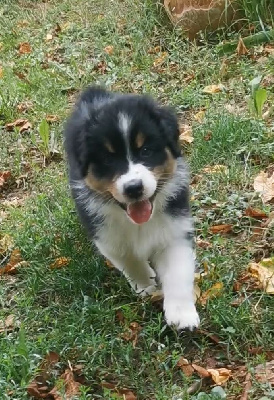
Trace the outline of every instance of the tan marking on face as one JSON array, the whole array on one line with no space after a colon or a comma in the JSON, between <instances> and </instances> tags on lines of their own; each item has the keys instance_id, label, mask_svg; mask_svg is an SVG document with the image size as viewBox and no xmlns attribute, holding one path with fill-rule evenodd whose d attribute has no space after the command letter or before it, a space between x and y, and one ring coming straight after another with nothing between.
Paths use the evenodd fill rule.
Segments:
<instances>
[{"instance_id":1,"label":"tan marking on face","mask_svg":"<svg viewBox=\"0 0 274 400\"><path fill-rule=\"evenodd\" d=\"M136 137L136 140L135 138L137 148L141 148L143 146L145 139L145 137L143 133L139 132Z\"/></svg>"},{"instance_id":2,"label":"tan marking on face","mask_svg":"<svg viewBox=\"0 0 274 400\"><path fill-rule=\"evenodd\" d=\"M106 149L111 153L115 153L115 151L110 142L108 141L106 141L105 144Z\"/></svg>"},{"instance_id":3,"label":"tan marking on face","mask_svg":"<svg viewBox=\"0 0 274 400\"><path fill-rule=\"evenodd\" d=\"M158 183L159 180L166 181L172 176L175 171L177 163L173 156L168 148L165 149L165 150L167 154L167 159L163 165L155 167L152 171Z\"/></svg>"},{"instance_id":4,"label":"tan marking on face","mask_svg":"<svg viewBox=\"0 0 274 400\"><path fill-rule=\"evenodd\" d=\"M116 178L112 180L102 179L97 179L94 175L90 169L87 175L84 179L84 180L86 184L89 188L107 196L112 196L116 199L118 195L116 185Z\"/></svg>"}]
</instances>

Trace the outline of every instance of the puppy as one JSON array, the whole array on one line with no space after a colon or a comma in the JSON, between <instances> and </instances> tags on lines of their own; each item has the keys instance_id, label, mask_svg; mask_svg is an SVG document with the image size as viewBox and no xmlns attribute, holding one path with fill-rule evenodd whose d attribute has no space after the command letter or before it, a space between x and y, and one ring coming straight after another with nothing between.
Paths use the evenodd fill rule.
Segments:
<instances>
[{"instance_id":1,"label":"puppy","mask_svg":"<svg viewBox=\"0 0 274 400\"><path fill-rule=\"evenodd\" d=\"M164 310L167 323L181 329L198 327L199 321L193 299L194 259L192 245L193 227L189 204L189 177L186 165L182 158L178 142L179 132L176 116L168 109L157 104L149 97L128 94L124 95L109 92L98 87L90 87L80 97L65 129L65 146L68 161L70 186L80 220L101 253L119 270L125 275L133 289L142 296L149 294L155 290L157 277L161 283L164 296Z\"/></svg>"}]
</instances>

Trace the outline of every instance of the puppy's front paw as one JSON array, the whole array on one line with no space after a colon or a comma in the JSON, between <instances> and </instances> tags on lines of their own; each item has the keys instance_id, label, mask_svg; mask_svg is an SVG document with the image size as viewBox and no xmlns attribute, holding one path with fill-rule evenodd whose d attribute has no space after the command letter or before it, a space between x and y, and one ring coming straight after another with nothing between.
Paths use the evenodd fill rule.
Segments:
<instances>
[{"instance_id":1,"label":"puppy's front paw","mask_svg":"<svg viewBox=\"0 0 274 400\"><path fill-rule=\"evenodd\" d=\"M195 305L190 304L180 303L177 301L165 301L164 304L165 317L168 325L175 326L179 330L188 328L188 329L192 330L198 326L200 322L199 316L196 310Z\"/></svg>"}]
</instances>

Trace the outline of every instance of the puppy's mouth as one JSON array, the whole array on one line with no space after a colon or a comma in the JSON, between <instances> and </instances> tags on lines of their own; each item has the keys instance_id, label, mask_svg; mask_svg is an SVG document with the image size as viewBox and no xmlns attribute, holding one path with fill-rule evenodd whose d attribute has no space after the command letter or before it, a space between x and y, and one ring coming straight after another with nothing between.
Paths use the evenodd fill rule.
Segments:
<instances>
[{"instance_id":1,"label":"puppy's mouth","mask_svg":"<svg viewBox=\"0 0 274 400\"><path fill-rule=\"evenodd\" d=\"M142 224L149 221L150 218L152 214L153 206L151 199L146 199L148 200L135 201L137 202L130 203L126 206L126 210L125 210L127 214L132 221L137 224Z\"/></svg>"}]
</instances>

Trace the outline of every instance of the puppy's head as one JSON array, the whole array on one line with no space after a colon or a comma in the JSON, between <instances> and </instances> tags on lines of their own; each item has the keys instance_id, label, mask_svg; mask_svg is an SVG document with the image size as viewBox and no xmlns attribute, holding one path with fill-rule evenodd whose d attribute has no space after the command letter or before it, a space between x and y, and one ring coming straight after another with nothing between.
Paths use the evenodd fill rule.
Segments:
<instances>
[{"instance_id":1,"label":"puppy's head","mask_svg":"<svg viewBox=\"0 0 274 400\"><path fill-rule=\"evenodd\" d=\"M140 224L148 221L152 215L153 201L157 192L161 187L172 175L176 167L176 158L180 156L180 150L178 144L179 131L176 117L169 109L159 106L150 99L144 96L126 95L112 95L103 91L100 98L93 95L83 97L79 102L71 122L74 130L73 151L87 186L105 196L110 196L116 200L134 223Z\"/></svg>"}]
</instances>

